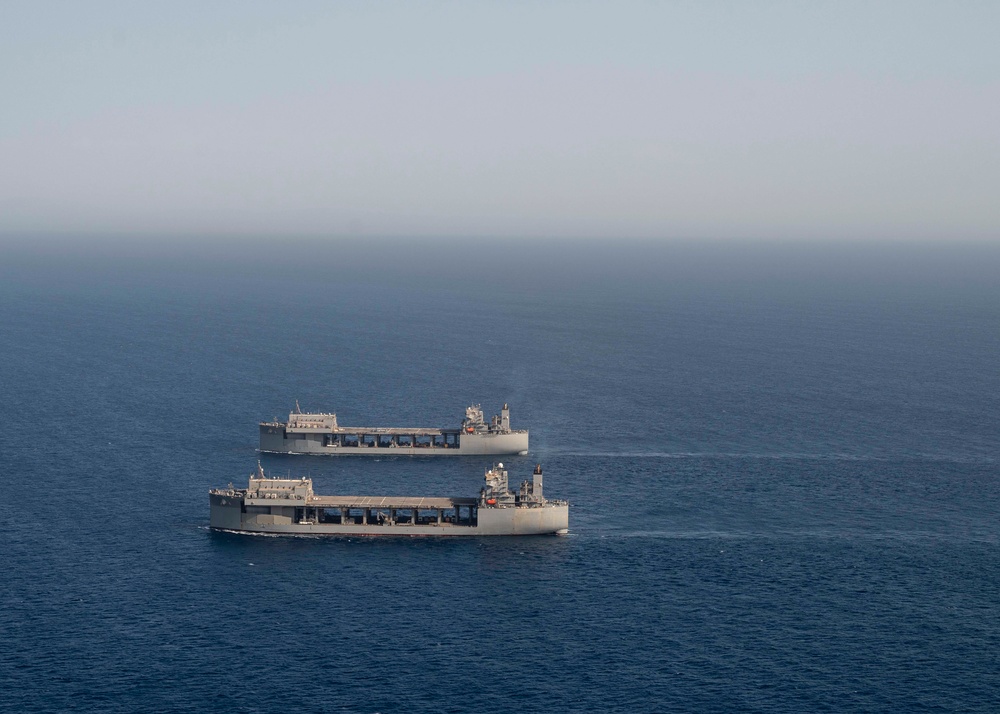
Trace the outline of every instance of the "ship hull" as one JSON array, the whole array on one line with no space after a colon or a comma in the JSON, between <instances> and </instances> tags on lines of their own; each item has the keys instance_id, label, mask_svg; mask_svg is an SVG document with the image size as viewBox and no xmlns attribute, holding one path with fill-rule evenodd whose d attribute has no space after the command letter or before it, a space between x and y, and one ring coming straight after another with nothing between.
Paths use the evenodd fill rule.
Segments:
<instances>
[{"instance_id":1,"label":"ship hull","mask_svg":"<svg viewBox=\"0 0 1000 714\"><path fill-rule=\"evenodd\" d=\"M278 506L267 508L270 512L247 513L241 499L213 494L210 498L210 525L214 530L250 534L326 536L405 537L446 537L551 535L567 533L569 525L568 505L562 504L530 508L478 508L473 523L465 524L447 523L394 524L356 523L303 523L294 521L295 508Z\"/></svg>"},{"instance_id":2,"label":"ship hull","mask_svg":"<svg viewBox=\"0 0 1000 714\"><path fill-rule=\"evenodd\" d=\"M372 456L377 455L404 456L458 456L527 454L529 446L529 436L527 431L517 431L508 433L462 434L455 435L458 444L409 446L405 445L385 446L367 445L361 446L339 443L344 439L336 439L330 434L318 430L314 433L290 432L282 427L271 424L260 424L260 451L268 453L323 455L359 455Z\"/></svg>"}]
</instances>

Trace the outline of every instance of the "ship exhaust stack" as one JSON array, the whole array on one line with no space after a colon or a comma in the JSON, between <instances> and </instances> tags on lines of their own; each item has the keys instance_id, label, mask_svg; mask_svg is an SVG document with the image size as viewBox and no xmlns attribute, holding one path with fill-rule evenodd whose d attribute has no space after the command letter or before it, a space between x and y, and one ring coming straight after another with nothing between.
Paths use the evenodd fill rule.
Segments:
<instances>
[{"instance_id":1,"label":"ship exhaust stack","mask_svg":"<svg viewBox=\"0 0 1000 714\"><path fill-rule=\"evenodd\" d=\"M506 433L510 432L510 421L509 408L507 403L504 403L501 413L501 420L500 427L502 432Z\"/></svg>"},{"instance_id":2,"label":"ship exhaust stack","mask_svg":"<svg viewBox=\"0 0 1000 714\"><path fill-rule=\"evenodd\" d=\"M532 493L538 500L544 500L543 491L543 473L541 465L537 464L533 473Z\"/></svg>"}]
</instances>

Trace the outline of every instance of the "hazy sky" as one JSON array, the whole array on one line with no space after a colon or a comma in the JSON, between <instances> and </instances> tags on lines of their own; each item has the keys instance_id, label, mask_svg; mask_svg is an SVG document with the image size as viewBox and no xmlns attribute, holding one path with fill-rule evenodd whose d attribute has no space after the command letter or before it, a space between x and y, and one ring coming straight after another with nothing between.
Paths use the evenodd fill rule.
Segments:
<instances>
[{"instance_id":1,"label":"hazy sky","mask_svg":"<svg viewBox=\"0 0 1000 714\"><path fill-rule=\"evenodd\" d=\"M1000 236L1000 2L495 2L39 2L0 4L0 234L49 233L81 234L499 236L702 238L912 238L993 240Z\"/></svg>"}]
</instances>

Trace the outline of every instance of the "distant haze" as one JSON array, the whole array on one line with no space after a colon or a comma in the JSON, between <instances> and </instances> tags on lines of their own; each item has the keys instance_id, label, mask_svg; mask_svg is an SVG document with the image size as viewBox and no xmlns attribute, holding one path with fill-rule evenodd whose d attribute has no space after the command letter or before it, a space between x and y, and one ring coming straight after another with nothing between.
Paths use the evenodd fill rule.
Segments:
<instances>
[{"instance_id":1,"label":"distant haze","mask_svg":"<svg viewBox=\"0 0 1000 714\"><path fill-rule=\"evenodd\" d=\"M242 235L647 238L996 240L1000 227L1000 42L1000 3L888 2L873 3L711 2L631 3L112 3L9 3L0 16L0 236L47 234L238 237Z\"/></svg>"}]
</instances>

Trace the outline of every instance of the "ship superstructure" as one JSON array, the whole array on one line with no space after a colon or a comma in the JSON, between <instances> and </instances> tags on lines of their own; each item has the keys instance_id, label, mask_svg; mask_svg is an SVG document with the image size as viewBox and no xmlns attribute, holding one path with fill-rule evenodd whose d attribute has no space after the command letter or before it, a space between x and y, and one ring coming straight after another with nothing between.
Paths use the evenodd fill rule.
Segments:
<instances>
[{"instance_id":1,"label":"ship superstructure","mask_svg":"<svg viewBox=\"0 0 1000 714\"><path fill-rule=\"evenodd\" d=\"M484 485L477 497L320 496L314 493L311 479L268 479L259 463L256 473L250 476L247 487L210 490L210 524L213 529L260 534L443 536L521 535L564 534L569 529L567 501L545 499L543 492L543 474L541 466L536 466L531 480L523 481L516 491L509 489L507 472L501 463L485 471Z\"/></svg>"},{"instance_id":2,"label":"ship superstructure","mask_svg":"<svg viewBox=\"0 0 1000 714\"><path fill-rule=\"evenodd\" d=\"M295 454L354 454L371 455L389 453L396 455L439 455L443 456L527 454L529 437L528 430L511 430L509 406L505 403L500 413L486 422L480 405L469 406L460 426L456 428L370 427L348 427L339 425L336 413L302 413L296 402L296 411L290 413L287 422L274 421L260 423L260 452Z\"/></svg>"}]
</instances>

